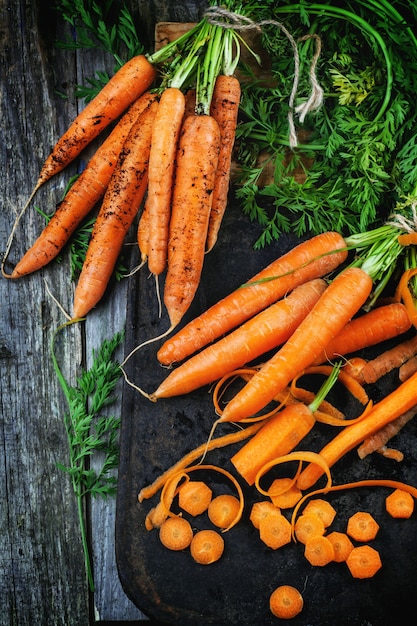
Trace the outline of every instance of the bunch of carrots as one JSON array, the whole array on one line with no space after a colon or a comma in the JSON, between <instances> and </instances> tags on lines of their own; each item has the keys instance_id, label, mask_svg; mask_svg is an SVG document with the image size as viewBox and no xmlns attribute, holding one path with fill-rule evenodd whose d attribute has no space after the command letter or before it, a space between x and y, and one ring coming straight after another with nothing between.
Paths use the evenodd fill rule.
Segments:
<instances>
[{"instance_id":1,"label":"bunch of carrots","mask_svg":"<svg viewBox=\"0 0 417 626\"><path fill-rule=\"evenodd\" d=\"M36 185L21 215L39 188L73 161L89 143L107 128L113 127L63 200L37 240L8 275L4 269L11 242L11 238L1 267L5 277L18 278L40 269L57 256L86 215L100 202L100 207L74 297L72 319L84 318L103 296L117 261L126 235L142 207L137 235L142 258L156 279L165 271L164 298L172 328L177 325L190 305L199 283L205 254L214 247L226 205L229 185L231 158L240 99L240 84L234 73L240 54L240 36L232 29L213 24L205 17L191 30L151 55L138 55L123 65L96 97L83 109L57 143L42 168Z\"/></svg>"}]
</instances>

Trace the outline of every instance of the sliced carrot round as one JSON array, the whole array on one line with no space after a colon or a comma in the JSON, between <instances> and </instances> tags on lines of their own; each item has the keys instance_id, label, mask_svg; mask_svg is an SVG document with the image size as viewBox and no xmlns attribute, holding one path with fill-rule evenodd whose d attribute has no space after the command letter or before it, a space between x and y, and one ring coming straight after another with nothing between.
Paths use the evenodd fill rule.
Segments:
<instances>
[{"instance_id":1,"label":"sliced carrot round","mask_svg":"<svg viewBox=\"0 0 417 626\"><path fill-rule=\"evenodd\" d=\"M206 483L202 481L189 480L181 485L178 492L178 503L180 508L193 516L199 515L206 511L212 499L212 491Z\"/></svg>"},{"instance_id":2,"label":"sliced carrot round","mask_svg":"<svg viewBox=\"0 0 417 626\"><path fill-rule=\"evenodd\" d=\"M394 518L401 518L405 519L411 517L414 510L414 499L412 495L400 489L396 489L386 498L385 503L386 507L386 511Z\"/></svg>"},{"instance_id":3,"label":"sliced carrot round","mask_svg":"<svg viewBox=\"0 0 417 626\"><path fill-rule=\"evenodd\" d=\"M219 560L223 553L224 549L224 541L221 535L216 531L208 529L204 529L196 533L191 541L190 548L191 555L196 562L200 564L207 565Z\"/></svg>"},{"instance_id":4,"label":"sliced carrot round","mask_svg":"<svg viewBox=\"0 0 417 626\"><path fill-rule=\"evenodd\" d=\"M288 585L281 585L274 590L271 595L269 601L270 609L273 615L281 619L291 619L297 616L302 611L304 604L303 598L299 590L292 586Z\"/></svg>"},{"instance_id":5,"label":"sliced carrot round","mask_svg":"<svg viewBox=\"0 0 417 626\"><path fill-rule=\"evenodd\" d=\"M332 544L325 535L315 535L307 539L305 546L304 555L311 565L323 567L334 560L334 549Z\"/></svg>"},{"instance_id":6,"label":"sliced carrot round","mask_svg":"<svg viewBox=\"0 0 417 626\"><path fill-rule=\"evenodd\" d=\"M319 517L323 522L325 528L329 527L332 523L336 515L336 511L332 505L326 500L318 498L309 501L303 511L303 515L309 513L313 513Z\"/></svg>"},{"instance_id":7,"label":"sliced carrot round","mask_svg":"<svg viewBox=\"0 0 417 626\"><path fill-rule=\"evenodd\" d=\"M250 516L250 520L253 525L256 529L259 529L259 525L261 520L269 515L274 514L280 513L280 509L271 502L266 500L258 501L254 503L251 509Z\"/></svg>"},{"instance_id":8,"label":"sliced carrot round","mask_svg":"<svg viewBox=\"0 0 417 626\"><path fill-rule=\"evenodd\" d=\"M353 539L357 541L365 542L373 540L376 536L379 530L379 525L369 512L362 511L358 511L349 518L347 526L347 534Z\"/></svg>"},{"instance_id":9,"label":"sliced carrot round","mask_svg":"<svg viewBox=\"0 0 417 626\"><path fill-rule=\"evenodd\" d=\"M347 561L346 560L348 556L354 547L350 539L346 533L341 532L337 531L333 531L327 535L327 539L332 543L334 550L334 561L339 562Z\"/></svg>"},{"instance_id":10,"label":"sliced carrot round","mask_svg":"<svg viewBox=\"0 0 417 626\"><path fill-rule=\"evenodd\" d=\"M168 549L178 551L183 550L189 546L193 538L193 533L191 525L185 518L177 516L166 519L162 524L159 531L159 537L162 544Z\"/></svg>"},{"instance_id":11,"label":"sliced carrot round","mask_svg":"<svg viewBox=\"0 0 417 626\"><path fill-rule=\"evenodd\" d=\"M215 497L210 503L208 507L208 517L213 524L218 527L224 529L230 526L239 513L240 507L240 503L238 498L230 494L222 494Z\"/></svg>"},{"instance_id":12,"label":"sliced carrot round","mask_svg":"<svg viewBox=\"0 0 417 626\"><path fill-rule=\"evenodd\" d=\"M324 535L325 530L325 526L322 519L314 513L307 513L302 514L297 520L294 527L295 536L298 541L305 544L309 538L318 535Z\"/></svg>"},{"instance_id":13,"label":"sliced carrot round","mask_svg":"<svg viewBox=\"0 0 417 626\"><path fill-rule=\"evenodd\" d=\"M282 513L277 513L266 516L259 521L259 527L260 539L269 547L274 550L278 549L283 546L291 542L291 524Z\"/></svg>"},{"instance_id":14,"label":"sliced carrot round","mask_svg":"<svg viewBox=\"0 0 417 626\"><path fill-rule=\"evenodd\" d=\"M352 577L361 579L373 577L381 568L382 564L380 556L377 550L368 545L354 547L347 558L346 562Z\"/></svg>"}]
</instances>

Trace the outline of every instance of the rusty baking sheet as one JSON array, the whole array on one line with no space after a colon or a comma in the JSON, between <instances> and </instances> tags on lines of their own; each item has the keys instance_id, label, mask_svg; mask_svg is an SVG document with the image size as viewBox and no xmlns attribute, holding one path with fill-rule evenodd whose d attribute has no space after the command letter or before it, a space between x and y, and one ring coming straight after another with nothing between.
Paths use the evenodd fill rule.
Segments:
<instances>
[{"instance_id":1,"label":"rusty baking sheet","mask_svg":"<svg viewBox=\"0 0 417 626\"><path fill-rule=\"evenodd\" d=\"M380 523L381 528L373 544L381 553L384 567L372 580L353 580L345 565L335 563L322 568L310 566L304 558L301 544L292 544L274 552L262 544L248 519L250 507L257 497L252 489L245 489L246 505L243 521L225 535L225 551L222 559L213 565L203 566L194 563L188 551L177 553L169 552L159 543L157 531L145 531L144 520L155 499L138 504L137 496L140 489L177 461L185 453L205 441L215 418L209 388L204 388L187 396L152 403L125 384L123 399L120 470L117 502L116 551L120 579L127 595L144 613L157 622L179 626L235 626L272 625L280 622L269 613L268 597L278 584L293 584L303 592L305 607L301 615L290 622L296 626L332 626L336 624L358 626L396 626L400 623L409 623L408 616L414 609L414 596L417 585L417 536L415 514L410 520L390 520L384 509L385 489L366 489L336 493L328 496L338 512L332 528L343 531L348 516L353 510L364 509L370 511ZM258 232L236 209L228 208L217 246L206 258L201 286L186 321L242 283L274 258L296 243L293 237L285 236L277 243L261 251L252 251ZM360 461L354 450L334 467L334 483L365 478L394 478L415 484L417 480L416 423L410 422L391 444L405 452L401 464L377 454ZM141 341L159 334L169 326L165 313L159 318L154 282L145 268L131 285L129 299L125 349L127 353ZM168 373L156 361L157 343L144 347L128 365L128 372L136 384L150 392ZM318 450L329 435L329 427L317 427L302 444L303 449ZM211 452L206 461L232 470L229 459L237 446ZM395 375L386 377L371 393L375 401L396 384ZM230 489L229 483L216 474L207 475L215 494ZM191 522L196 529L210 526L204 514Z\"/></svg>"}]
</instances>

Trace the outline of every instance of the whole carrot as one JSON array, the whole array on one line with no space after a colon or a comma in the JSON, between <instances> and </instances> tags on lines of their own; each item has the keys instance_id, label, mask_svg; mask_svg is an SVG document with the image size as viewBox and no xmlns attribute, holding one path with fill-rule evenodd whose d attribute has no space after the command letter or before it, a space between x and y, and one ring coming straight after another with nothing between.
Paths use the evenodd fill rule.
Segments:
<instances>
[{"instance_id":1,"label":"whole carrot","mask_svg":"<svg viewBox=\"0 0 417 626\"><path fill-rule=\"evenodd\" d=\"M159 361L165 365L180 361L234 328L283 296L297 286L311 279L326 275L339 266L347 257L346 245L342 236L336 232L327 232L311 238L299 244L258 273L245 284L215 304L189 323L163 344L157 355Z\"/></svg>"},{"instance_id":2,"label":"whole carrot","mask_svg":"<svg viewBox=\"0 0 417 626\"><path fill-rule=\"evenodd\" d=\"M285 298L272 305L217 342L209 346L173 370L150 397L151 400L184 394L213 381L242 366L286 341L318 300L326 287L325 281L321 279L316 279L299 286Z\"/></svg>"},{"instance_id":3,"label":"whole carrot","mask_svg":"<svg viewBox=\"0 0 417 626\"><path fill-rule=\"evenodd\" d=\"M149 214L148 249L148 266L151 273L157 276L163 272L166 267L172 192L175 159L185 106L185 97L179 88L169 87L164 90L161 96L153 127L148 173L148 190L145 205Z\"/></svg>"},{"instance_id":4,"label":"whole carrot","mask_svg":"<svg viewBox=\"0 0 417 626\"><path fill-rule=\"evenodd\" d=\"M360 350L377 344L400 335L411 329L411 322L405 306L400 303L391 303L393 304L384 305L370 311L350 321L332 341L327 346L325 350L313 363L318 364L334 358L341 355L351 354Z\"/></svg>"},{"instance_id":5,"label":"whole carrot","mask_svg":"<svg viewBox=\"0 0 417 626\"><path fill-rule=\"evenodd\" d=\"M204 258L207 233L215 175L220 147L220 132L217 122L209 115L194 115L186 118L182 128L177 152L168 245L168 265L164 289L164 302L169 315L171 329L175 328L191 304L199 284Z\"/></svg>"},{"instance_id":6,"label":"whole carrot","mask_svg":"<svg viewBox=\"0 0 417 626\"><path fill-rule=\"evenodd\" d=\"M18 263L12 273L11 277L16 278L35 271L49 263L62 249L77 227L103 196L113 173L125 140L132 126L141 113L156 96L147 91L135 101L120 120L107 138L91 158L84 170L72 186L39 237Z\"/></svg>"},{"instance_id":7,"label":"whole carrot","mask_svg":"<svg viewBox=\"0 0 417 626\"><path fill-rule=\"evenodd\" d=\"M233 76L225 75L219 75L216 80L210 107L210 113L218 123L221 135L221 145L213 195L208 231L206 248L209 252L216 243L219 230L226 208L229 188L231 164L241 93L239 80Z\"/></svg>"},{"instance_id":8,"label":"whole carrot","mask_svg":"<svg viewBox=\"0 0 417 626\"><path fill-rule=\"evenodd\" d=\"M373 434L401 415L408 411L417 404L417 373L387 395L378 403L373 406L361 420L343 429L321 450L319 454L329 468L351 450ZM301 473L297 481L299 488L305 491L315 484L322 474L321 468L310 463Z\"/></svg>"},{"instance_id":9,"label":"whole carrot","mask_svg":"<svg viewBox=\"0 0 417 626\"><path fill-rule=\"evenodd\" d=\"M36 186L36 190L51 177L61 171L79 155L83 149L111 123L119 117L135 100L147 90L155 79L156 73L154 66L148 61L144 55L137 55L122 66L97 95L78 115L64 134L58 141L42 167Z\"/></svg>"},{"instance_id":10,"label":"whole carrot","mask_svg":"<svg viewBox=\"0 0 417 626\"><path fill-rule=\"evenodd\" d=\"M310 312L287 341L270 360L266 362L244 387L227 405L219 421L223 422L230 421L236 422L254 415L261 410L298 374L310 365L366 301L372 290L373 282L369 274L360 268L350 267L340 273L331 283Z\"/></svg>"},{"instance_id":11,"label":"whole carrot","mask_svg":"<svg viewBox=\"0 0 417 626\"><path fill-rule=\"evenodd\" d=\"M158 105L158 101L153 101L142 113L132 128L126 140L116 168L111 178L95 223L84 263L74 295L73 318L82 318L96 305L103 295L115 266L124 238L136 215L147 188L147 171L153 123Z\"/></svg>"}]
</instances>

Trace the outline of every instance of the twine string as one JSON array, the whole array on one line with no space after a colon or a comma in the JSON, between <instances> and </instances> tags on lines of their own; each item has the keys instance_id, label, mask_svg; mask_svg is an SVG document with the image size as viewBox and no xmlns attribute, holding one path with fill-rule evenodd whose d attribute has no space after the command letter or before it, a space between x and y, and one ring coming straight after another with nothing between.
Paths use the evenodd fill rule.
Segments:
<instances>
[{"instance_id":1,"label":"twine string","mask_svg":"<svg viewBox=\"0 0 417 626\"><path fill-rule=\"evenodd\" d=\"M244 31L255 30L262 32L262 27L268 25L275 26L280 29L287 38L292 48L294 63L294 76L293 83L288 103L289 107L288 119L289 129L289 143L291 150L297 146L297 137L294 120L294 110L299 116L300 122L303 123L308 113L321 107L323 100L323 90L319 84L316 74L317 63L321 53L321 41L318 35L314 34L309 34L302 37L299 41L304 41L310 38L314 38L316 43L316 49L311 63L309 75L310 75L311 91L309 98L294 109L294 104L299 85L300 73L300 59L297 44L293 36L281 22L274 20L264 19L256 22L246 16L232 12L221 7L213 7L208 8L204 15L208 22L215 26L226 28L231 28L240 32Z\"/></svg>"}]
</instances>

